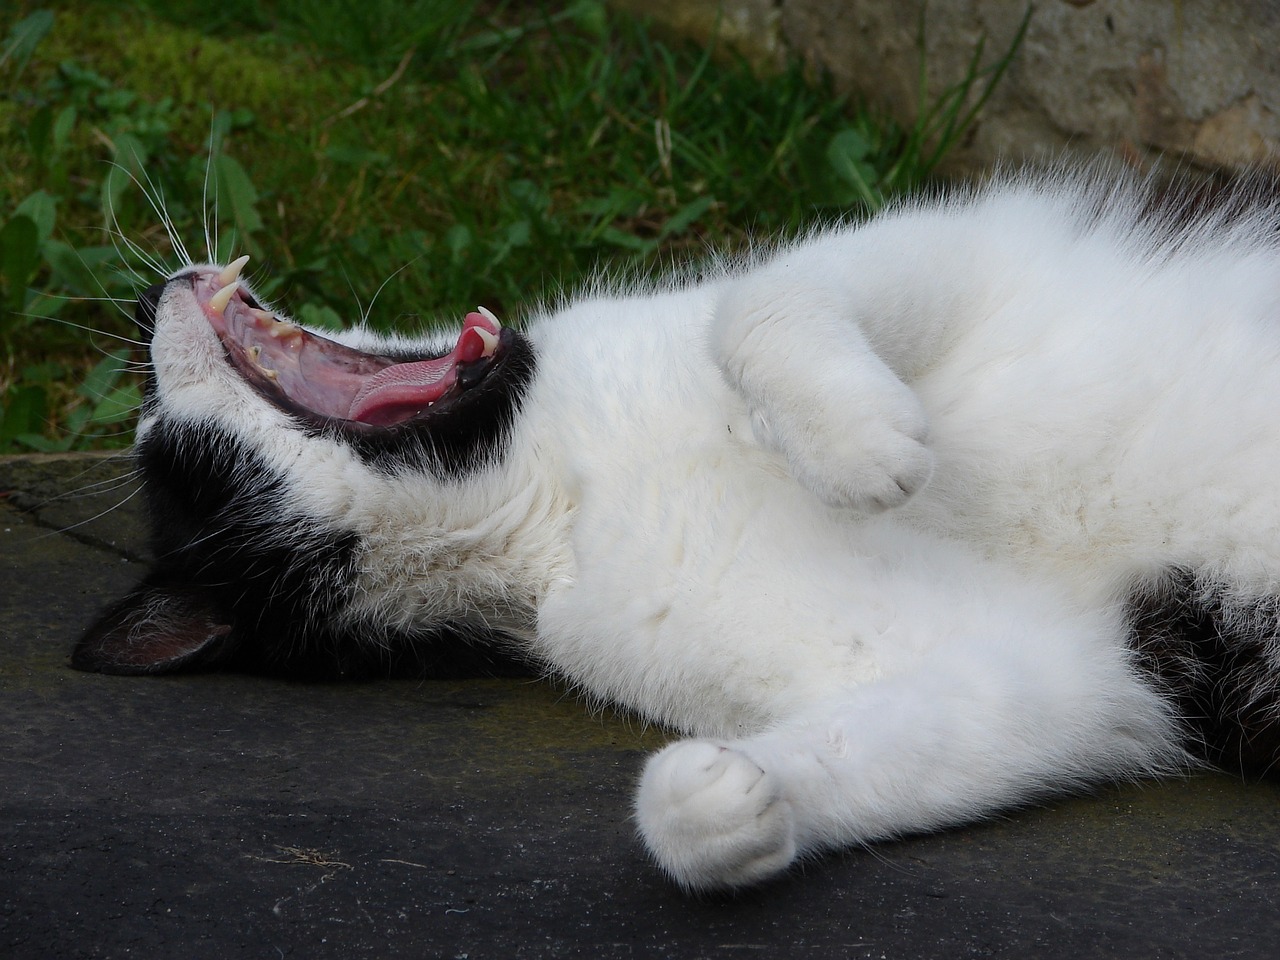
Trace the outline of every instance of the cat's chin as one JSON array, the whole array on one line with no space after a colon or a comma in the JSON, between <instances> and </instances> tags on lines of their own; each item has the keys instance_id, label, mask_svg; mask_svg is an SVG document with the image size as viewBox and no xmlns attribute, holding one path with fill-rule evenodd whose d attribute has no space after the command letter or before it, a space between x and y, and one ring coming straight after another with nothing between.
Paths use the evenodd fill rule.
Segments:
<instances>
[{"instance_id":1,"label":"cat's chin","mask_svg":"<svg viewBox=\"0 0 1280 960\"><path fill-rule=\"evenodd\" d=\"M463 395L480 384L501 361L513 338L485 308L467 315L455 345L446 353L404 355L364 352L315 333L264 308L238 279L243 259L225 267L196 267L168 281L190 283L196 306L220 342L233 369L265 399L300 420L322 427L337 426L357 432L376 431L428 420L450 408ZM139 299L139 324L153 328L156 308L164 285Z\"/></svg>"}]
</instances>

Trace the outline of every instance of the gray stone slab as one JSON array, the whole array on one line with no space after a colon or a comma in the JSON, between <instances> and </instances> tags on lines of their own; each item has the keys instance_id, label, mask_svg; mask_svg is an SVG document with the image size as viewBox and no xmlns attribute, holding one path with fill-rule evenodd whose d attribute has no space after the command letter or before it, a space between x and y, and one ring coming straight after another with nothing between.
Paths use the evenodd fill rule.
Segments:
<instances>
[{"instance_id":1,"label":"gray stone slab","mask_svg":"<svg viewBox=\"0 0 1280 960\"><path fill-rule=\"evenodd\" d=\"M132 583L145 549L133 503L99 517L124 491L62 496L121 474L120 462L27 458L0 464L0 756L0 958L142 957L473 958L552 957L1103 957L1272 958L1280 941L1280 788L1209 776L1165 784L1116 787L982 824L817 860L784 880L734 897L689 900L667 885L644 860L628 816L629 795L644 755L663 739L624 717L593 715L552 683L512 680L299 684L231 674L136 680L80 674L65 667L68 645L96 608Z\"/></svg>"}]
</instances>

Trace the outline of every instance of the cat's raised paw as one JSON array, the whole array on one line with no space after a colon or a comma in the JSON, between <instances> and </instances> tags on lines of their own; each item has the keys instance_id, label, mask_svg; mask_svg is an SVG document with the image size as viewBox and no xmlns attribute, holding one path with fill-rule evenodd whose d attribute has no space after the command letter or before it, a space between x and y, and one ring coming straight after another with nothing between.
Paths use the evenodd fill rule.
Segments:
<instances>
[{"instance_id":1,"label":"cat's raised paw","mask_svg":"<svg viewBox=\"0 0 1280 960\"><path fill-rule=\"evenodd\" d=\"M789 458L791 469L800 481L829 505L869 512L878 512L900 506L925 486L932 475L934 467L934 454L925 444L928 430L923 420L900 428L892 423L882 422L864 424L859 436L837 442L828 442L811 456Z\"/></svg>"},{"instance_id":2,"label":"cat's raised paw","mask_svg":"<svg viewBox=\"0 0 1280 960\"><path fill-rule=\"evenodd\" d=\"M674 880L689 890L706 890L738 887L768 878L786 868L796 856L794 815L776 779L741 751L706 741L691 740L674 744L653 757L645 768L636 801L636 814L643 841L659 864Z\"/></svg>"},{"instance_id":3,"label":"cat's raised paw","mask_svg":"<svg viewBox=\"0 0 1280 960\"><path fill-rule=\"evenodd\" d=\"M917 401L904 386L891 382L882 394L851 399L838 417L833 411L821 416L793 417L777 412L759 413L752 419L758 439L784 456L791 474L804 486L830 506L873 513L899 507L926 485L934 470L934 455L927 445L929 424Z\"/></svg>"}]
</instances>

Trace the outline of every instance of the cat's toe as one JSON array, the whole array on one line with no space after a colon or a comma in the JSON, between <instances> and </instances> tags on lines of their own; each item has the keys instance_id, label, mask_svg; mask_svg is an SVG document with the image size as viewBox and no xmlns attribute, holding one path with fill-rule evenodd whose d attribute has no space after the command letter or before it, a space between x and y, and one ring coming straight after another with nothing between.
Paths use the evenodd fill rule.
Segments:
<instances>
[{"instance_id":1,"label":"cat's toe","mask_svg":"<svg viewBox=\"0 0 1280 960\"><path fill-rule=\"evenodd\" d=\"M900 506L925 486L932 475L934 467L934 454L925 444L922 431L919 436L885 429L877 432L878 436L849 443L828 443L820 457L792 458L790 466L797 479L826 503L837 508L850 508L870 513L879 512Z\"/></svg>"},{"instance_id":2,"label":"cat's toe","mask_svg":"<svg viewBox=\"0 0 1280 960\"><path fill-rule=\"evenodd\" d=\"M635 806L642 838L657 861L679 884L690 889L709 889L737 887L760 881L785 869L796 857L794 815L775 778L740 751L705 741L686 741L673 745L652 758L645 769Z\"/></svg>"},{"instance_id":3,"label":"cat's toe","mask_svg":"<svg viewBox=\"0 0 1280 960\"><path fill-rule=\"evenodd\" d=\"M876 513L902 505L927 484L934 470L935 457L928 444L931 423L917 397L900 381L883 378L867 383L827 386L822 403L752 408L752 425L757 441L782 455L796 480L830 506Z\"/></svg>"}]
</instances>

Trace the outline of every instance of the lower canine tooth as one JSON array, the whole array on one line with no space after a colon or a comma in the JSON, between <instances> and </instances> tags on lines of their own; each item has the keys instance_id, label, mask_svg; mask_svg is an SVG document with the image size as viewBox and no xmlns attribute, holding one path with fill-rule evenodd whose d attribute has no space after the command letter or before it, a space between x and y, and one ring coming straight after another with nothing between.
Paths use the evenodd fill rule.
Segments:
<instances>
[{"instance_id":1,"label":"lower canine tooth","mask_svg":"<svg viewBox=\"0 0 1280 960\"><path fill-rule=\"evenodd\" d=\"M224 312L227 305L237 289L238 282L232 281L221 288L212 295L209 300L209 306L216 312L220 314Z\"/></svg>"},{"instance_id":2,"label":"lower canine tooth","mask_svg":"<svg viewBox=\"0 0 1280 960\"><path fill-rule=\"evenodd\" d=\"M498 338L487 330L477 326L471 328L481 337L484 347L481 356L488 357L493 355L498 345Z\"/></svg>"}]
</instances>

